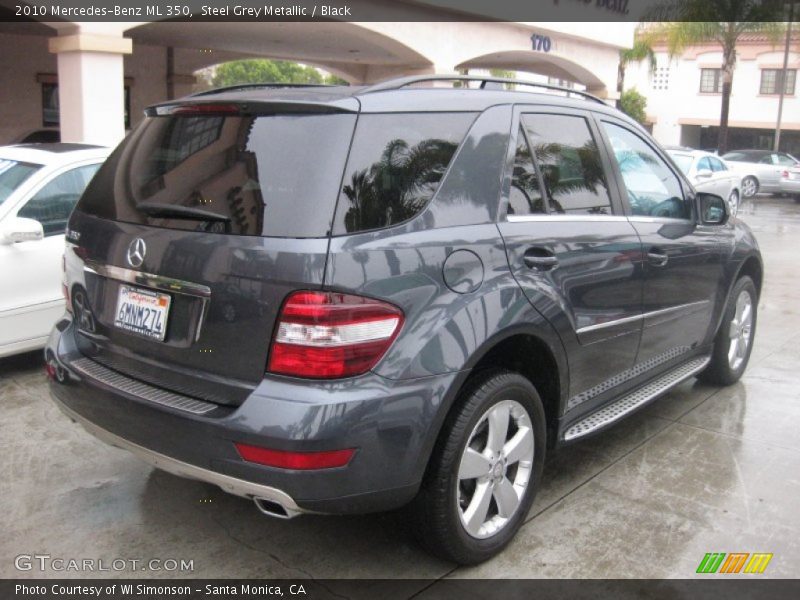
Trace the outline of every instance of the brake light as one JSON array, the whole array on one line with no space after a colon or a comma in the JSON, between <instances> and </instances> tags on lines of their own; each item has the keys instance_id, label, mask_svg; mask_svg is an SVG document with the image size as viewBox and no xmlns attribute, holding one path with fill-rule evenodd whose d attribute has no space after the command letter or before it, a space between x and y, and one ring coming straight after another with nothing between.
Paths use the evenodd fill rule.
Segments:
<instances>
[{"instance_id":1,"label":"brake light","mask_svg":"<svg viewBox=\"0 0 800 600\"><path fill-rule=\"evenodd\" d=\"M346 449L330 451L312 452L292 452L265 448L239 443L235 443L239 455L246 461L279 468L301 470L308 470L341 467L348 464L356 449Z\"/></svg>"},{"instance_id":2,"label":"brake light","mask_svg":"<svg viewBox=\"0 0 800 600\"><path fill-rule=\"evenodd\" d=\"M399 332L404 319L402 311L391 304L365 297L331 292L300 291L292 293L286 300L279 317L267 367L268 372L310 378L330 379L359 375L371 369L383 356Z\"/></svg>"},{"instance_id":3,"label":"brake light","mask_svg":"<svg viewBox=\"0 0 800 600\"><path fill-rule=\"evenodd\" d=\"M788 170L784 170L781 175L782 177L787 179L791 176L790 175Z\"/></svg>"},{"instance_id":4,"label":"brake light","mask_svg":"<svg viewBox=\"0 0 800 600\"><path fill-rule=\"evenodd\" d=\"M154 113L159 116L174 115L196 115L219 114L240 114L240 106L230 103L203 103L201 104L188 104L161 106L155 107Z\"/></svg>"}]
</instances>

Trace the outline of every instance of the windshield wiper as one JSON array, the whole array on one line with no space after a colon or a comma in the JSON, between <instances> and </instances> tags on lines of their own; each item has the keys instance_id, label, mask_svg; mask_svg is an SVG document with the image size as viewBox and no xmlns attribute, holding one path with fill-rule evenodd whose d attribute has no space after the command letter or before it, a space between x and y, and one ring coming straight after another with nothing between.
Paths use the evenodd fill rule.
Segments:
<instances>
[{"instance_id":1,"label":"windshield wiper","mask_svg":"<svg viewBox=\"0 0 800 600\"><path fill-rule=\"evenodd\" d=\"M177 205L164 204L151 202L142 202L137 205L138 210L148 215L153 217L194 220L218 222L230 223L232 218L216 213L196 208Z\"/></svg>"}]
</instances>

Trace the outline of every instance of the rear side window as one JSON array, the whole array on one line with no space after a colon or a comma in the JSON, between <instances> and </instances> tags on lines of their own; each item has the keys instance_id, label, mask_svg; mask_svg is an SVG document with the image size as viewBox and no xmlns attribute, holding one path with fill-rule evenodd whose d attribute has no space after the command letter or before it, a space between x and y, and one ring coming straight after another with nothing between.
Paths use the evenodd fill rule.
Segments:
<instances>
[{"instance_id":1,"label":"rear side window","mask_svg":"<svg viewBox=\"0 0 800 600\"><path fill-rule=\"evenodd\" d=\"M389 227L407 220L419 214L432 198L457 149L475 118L475 113L404 113L400 114L366 114L359 118L339 198L333 234L343 234Z\"/></svg>"},{"instance_id":2,"label":"rear side window","mask_svg":"<svg viewBox=\"0 0 800 600\"><path fill-rule=\"evenodd\" d=\"M709 161L711 165L712 170L715 172L728 171L727 167L719 160L713 157L709 157Z\"/></svg>"},{"instance_id":3,"label":"rear side window","mask_svg":"<svg viewBox=\"0 0 800 600\"><path fill-rule=\"evenodd\" d=\"M544 114L529 114L523 116L523 123L540 169L548 197L550 210L557 213L584 214L611 214L611 202L598 148L585 118L579 116Z\"/></svg>"},{"instance_id":4,"label":"rear side window","mask_svg":"<svg viewBox=\"0 0 800 600\"><path fill-rule=\"evenodd\" d=\"M515 155L511 185L509 192L509 204L507 213L511 215L542 214L547 212L532 158L531 152L527 143L523 129L520 127L517 136L517 145Z\"/></svg>"},{"instance_id":5,"label":"rear side window","mask_svg":"<svg viewBox=\"0 0 800 600\"><path fill-rule=\"evenodd\" d=\"M165 228L254 236L285 237L325 237L330 230L341 178L356 119L352 114L278 114L259 116L246 115L159 116L147 118L115 151L88 187L78 206L78 210L104 218Z\"/></svg>"}]
</instances>

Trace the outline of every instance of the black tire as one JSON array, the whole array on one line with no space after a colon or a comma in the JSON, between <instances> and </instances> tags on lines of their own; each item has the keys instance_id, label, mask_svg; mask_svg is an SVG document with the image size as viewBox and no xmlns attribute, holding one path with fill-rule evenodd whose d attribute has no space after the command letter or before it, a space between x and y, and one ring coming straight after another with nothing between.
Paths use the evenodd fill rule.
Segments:
<instances>
[{"instance_id":1,"label":"black tire","mask_svg":"<svg viewBox=\"0 0 800 600\"><path fill-rule=\"evenodd\" d=\"M703 381L718 385L730 385L739 380L746 368L752 351L757 322L758 293L752 279L748 276L743 276L738 279L731 292L721 323L715 339L711 361L699 377ZM732 341L730 334L732 322L736 314L736 305L738 297L744 292L749 293L752 310L752 321L746 353L741 363L733 369L728 355Z\"/></svg>"},{"instance_id":2,"label":"black tire","mask_svg":"<svg viewBox=\"0 0 800 600\"><path fill-rule=\"evenodd\" d=\"M546 444L545 416L540 396L528 379L514 372L492 369L477 374L465 387L445 422L435 447L419 493L409 508L415 535L422 546L438 557L464 565L482 562L499 553L511 540L524 522L541 480ZM481 539L471 536L461 521L459 505L459 485L458 472L462 456L473 430L487 411L504 400L514 400L524 408L530 420L533 436L533 458L529 481L516 509L503 527L489 537Z\"/></svg>"}]
</instances>

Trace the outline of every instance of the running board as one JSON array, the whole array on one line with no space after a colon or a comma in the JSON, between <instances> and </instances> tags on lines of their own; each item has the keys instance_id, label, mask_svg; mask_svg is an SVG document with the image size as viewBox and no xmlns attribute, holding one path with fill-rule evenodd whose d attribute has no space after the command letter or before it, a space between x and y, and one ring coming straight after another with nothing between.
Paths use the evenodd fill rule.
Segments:
<instances>
[{"instance_id":1,"label":"running board","mask_svg":"<svg viewBox=\"0 0 800 600\"><path fill-rule=\"evenodd\" d=\"M614 423L705 368L710 361L711 356L702 356L683 364L606 406L586 417L569 428L564 435L564 441L570 441L582 437Z\"/></svg>"}]
</instances>

